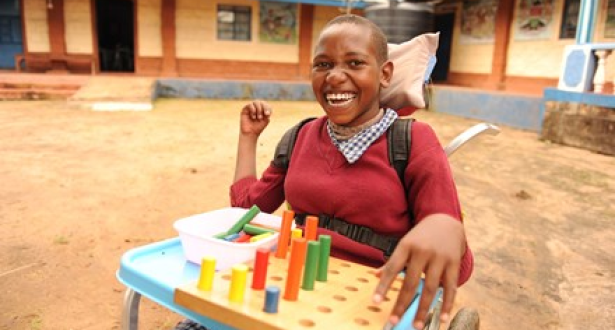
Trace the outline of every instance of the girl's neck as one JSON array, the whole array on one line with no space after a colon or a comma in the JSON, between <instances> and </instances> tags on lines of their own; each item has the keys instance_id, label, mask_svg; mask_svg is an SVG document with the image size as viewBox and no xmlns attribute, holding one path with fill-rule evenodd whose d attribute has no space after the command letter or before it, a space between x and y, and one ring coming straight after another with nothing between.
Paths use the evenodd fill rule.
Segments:
<instances>
[{"instance_id":1,"label":"girl's neck","mask_svg":"<svg viewBox=\"0 0 615 330\"><path fill-rule=\"evenodd\" d=\"M341 140L345 140L349 139L366 128L376 123L381 120L384 114L384 109L379 109L378 113L373 117L366 122L362 124L355 126L348 126L338 125L329 120L329 124L336 139Z\"/></svg>"}]
</instances>

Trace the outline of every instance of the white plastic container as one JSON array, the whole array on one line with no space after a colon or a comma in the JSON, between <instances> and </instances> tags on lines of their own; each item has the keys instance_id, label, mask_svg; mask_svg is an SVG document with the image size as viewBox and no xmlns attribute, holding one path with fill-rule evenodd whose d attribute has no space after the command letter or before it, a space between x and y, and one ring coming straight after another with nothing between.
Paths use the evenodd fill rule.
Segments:
<instances>
[{"instance_id":1,"label":"white plastic container","mask_svg":"<svg viewBox=\"0 0 615 330\"><path fill-rule=\"evenodd\" d=\"M246 213L248 209L230 207L179 219L174 223L174 227L178 232L186 258L191 262L201 264L202 258L206 256L213 256L216 260L216 270L225 270L236 264L253 260L257 249L262 247L271 248L277 244L278 238L278 233L253 243L235 243L212 237L217 234L226 231ZM279 228L281 224L281 217L260 212L251 222L251 224L260 224L273 228Z\"/></svg>"}]
</instances>

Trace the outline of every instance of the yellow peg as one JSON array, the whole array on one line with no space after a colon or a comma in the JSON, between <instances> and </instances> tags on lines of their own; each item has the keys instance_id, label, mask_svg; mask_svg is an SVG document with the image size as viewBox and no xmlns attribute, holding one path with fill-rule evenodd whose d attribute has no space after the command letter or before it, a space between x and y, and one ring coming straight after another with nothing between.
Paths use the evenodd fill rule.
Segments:
<instances>
[{"instance_id":1,"label":"yellow peg","mask_svg":"<svg viewBox=\"0 0 615 330\"><path fill-rule=\"evenodd\" d=\"M291 232L291 237L290 242L291 242L290 246L290 250L292 250L292 248L293 242L295 238L302 238L303 236L303 232L301 228L293 228Z\"/></svg>"},{"instance_id":2,"label":"yellow peg","mask_svg":"<svg viewBox=\"0 0 615 330\"><path fill-rule=\"evenodd\" d=\"M243 302L246 285L247 278L248 266L244 264L239 264L232 267L231 281L230 285L229 296L230 301L239 303Z\"/></svg>"},{"instance_id":3,"label":"yellow peg","mask_svg":"<svg viewBox=\"0 0 615 330\"><path fill-rule=\"evenodd\" d=\"M292 230L291 235L291 241L295 238L301 238L303 236L303 232L301 228L296 228Z\"/></svg>"},{"instance_id":4,"label":"yellow peg","mask_svg":"<svg viewBox=\"0 0 615 330\"><path fill-rule=\"evenodd\" d=\"M249 241L250 241L250 243L259 241L263 239L273 235L273 232L269 232L265 233L251 237Z\"/></svg>"},{"instance_id":5,"label":"yellow peg","mask_svg":"<svg viewBox=\"0 0 615 330\"><path fill-rule=\"evenodd\" d=\"M205 291L211 291L215 272L216 259L211 256L205 256L202 260L199 280L197 286L198 289Z\"/></svg>"}]
</instances>

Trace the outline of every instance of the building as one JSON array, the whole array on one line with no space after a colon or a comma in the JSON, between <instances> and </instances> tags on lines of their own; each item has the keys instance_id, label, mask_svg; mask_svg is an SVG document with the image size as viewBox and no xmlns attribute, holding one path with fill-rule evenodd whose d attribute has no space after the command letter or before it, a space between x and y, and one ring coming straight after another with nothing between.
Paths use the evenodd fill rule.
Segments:
<instances>
[{"instance_id":1,"label":"building","mask_svg":"<svg viewBox=\"0 0 615 330\"><path fill-rule=\"evenodd\" d=\"M31 72L57 72L90 73L122 72L146 76L273 80L306 80L309 76L309 66L314 39L326 21L352 8L354 13L363 14L366 3L362 1L347 2L343 0L279 0L273 1L237 0L5 0L0 3L0 67ZM455 2L446 1L434 7L434 30L441 31L439 63L434 74L434 80L454 85L541 94L544 87L555 86L560 75L564 46L575 43L581 0L467 0ZM591 29L593 42L615 41L615 0L596 0ZM615 61L607 65L607 81L612 81Z\"/></svg>"}]
</instances>

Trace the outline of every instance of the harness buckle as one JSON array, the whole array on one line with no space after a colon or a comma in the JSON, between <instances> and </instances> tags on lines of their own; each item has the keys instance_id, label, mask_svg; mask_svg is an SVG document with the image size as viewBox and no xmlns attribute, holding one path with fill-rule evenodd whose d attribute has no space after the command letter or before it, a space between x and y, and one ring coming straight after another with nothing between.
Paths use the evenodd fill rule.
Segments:
<instances>
[{"instance_id":1,"label":"harness buckle","mask_svg":"<svg viewBox=\"0 0 615 330\"><path fill-rule=\"evenodd\" d=\"M326 214L320 214L318 217L319 220L318 227L328 229L330 229L331 221L332 217Z\"/></svg>"}]
</instances>

